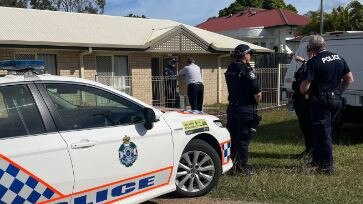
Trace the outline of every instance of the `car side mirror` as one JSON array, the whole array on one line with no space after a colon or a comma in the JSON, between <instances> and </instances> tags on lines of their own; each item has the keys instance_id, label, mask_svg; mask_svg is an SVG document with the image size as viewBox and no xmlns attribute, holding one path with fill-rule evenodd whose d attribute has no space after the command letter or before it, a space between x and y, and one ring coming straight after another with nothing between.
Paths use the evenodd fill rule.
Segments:
<instances>
[{"instance_id":1,"label":"car side mirror","mask_svg":"<svg viewBox=\"0 0 363 204\"><path fill-rule=\"evenodd\" d=\"M152 129L153 128L153 124L156 120L155 111L154 113L153 109L149 108L145 108L144 107L143 112L145 118L144 127L148 130Z\"/></svg>"}]
</instances>

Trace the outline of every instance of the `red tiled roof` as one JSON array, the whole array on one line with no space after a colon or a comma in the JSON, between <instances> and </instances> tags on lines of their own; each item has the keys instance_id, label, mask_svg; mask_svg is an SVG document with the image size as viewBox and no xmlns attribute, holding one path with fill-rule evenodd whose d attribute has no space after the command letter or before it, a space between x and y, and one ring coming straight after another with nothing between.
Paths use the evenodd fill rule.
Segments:
<instances>
[{"instance_id":1,"label":"red tiled roof","mask_svg":"<svg viewBox=\"0 0 363 204\"><path fill-rule=\"evenodd\" d=\"M240 28L259 27L270 27L287 25L298 26L302 26L308 24L310 20L308 17L302 16L293 12L285 10L279 9L268 10L262 9L250 8L238 13L231 16L221 17L210 19L196 26L196 27L210 31L215 32L240 29Z\"/></svg>"}]
</instances>

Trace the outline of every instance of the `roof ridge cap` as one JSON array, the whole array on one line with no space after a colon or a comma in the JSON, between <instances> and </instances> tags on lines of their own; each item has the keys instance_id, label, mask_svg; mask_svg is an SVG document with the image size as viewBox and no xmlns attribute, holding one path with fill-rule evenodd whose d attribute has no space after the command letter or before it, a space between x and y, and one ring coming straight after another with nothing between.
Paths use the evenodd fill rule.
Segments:
<instances>
[{"instance_id":1,"label":"roof ridge cap","mask_svg":"<svg viewBox=\"0 0 363 204\"><path fill-rule=\"evenodd\" d=\"M289 24L288 21L288 20L283 11L281 8L278 8L279 13L281 17L282 17L285 22L285 24Z\"/></svg>"}]
</instances>

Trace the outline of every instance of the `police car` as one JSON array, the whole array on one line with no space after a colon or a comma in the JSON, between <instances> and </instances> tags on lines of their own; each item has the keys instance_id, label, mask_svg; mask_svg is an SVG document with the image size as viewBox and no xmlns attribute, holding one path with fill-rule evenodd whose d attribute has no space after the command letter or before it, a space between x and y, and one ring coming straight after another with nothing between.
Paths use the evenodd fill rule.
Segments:
<instances>
[{"instance_id":1,"label":"police car","mask_svg":"<svg viewBox=\"0 0 363 204\"><path fill-rule=\"evenodd\" d=\"M96 82L83 79L35 73L45 65L41 61L2 61L0 67L8 71L0 71L5 75L0 78L0 203L42 203L73 204L124 203L139 203L172 191L181 196L188 197L201 196L209 192L216 184L221 175L232 167L230 156L230 135L217 117L194 111L172 111L164 112L154 108L128 95Z\"/></svg>"}]
</instances>

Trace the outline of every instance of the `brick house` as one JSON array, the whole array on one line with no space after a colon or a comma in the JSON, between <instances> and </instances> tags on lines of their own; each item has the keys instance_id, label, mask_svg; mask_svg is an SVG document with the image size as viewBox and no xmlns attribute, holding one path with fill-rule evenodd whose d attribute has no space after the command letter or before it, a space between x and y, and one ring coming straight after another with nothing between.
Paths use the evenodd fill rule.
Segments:
<instances>
[{"instance_id":1,"label":"brick house","mask_svg":"<svg viewBox=\"0 0 363 204\"><path fill-rule=\"evenodd\" d=\"M270 10L254 8L249 8L236 14L224 17L212 18L196 26L196 27L221 34L268 48L273 49L277 52L284 53L290 53L295 51L295 44L289 39L294 39L296 35L296 31L299 26L304 26L308 24L310 20L309 18L287 10L279 9L272 9Z\"/></svg>"},{"instance_id":2,"label":"brick house","mask_svg":"<svg viewBox=\"0 0 363 204\"><path fill-rule=\"evenodd\" d=\"M41 59L45 61L47 73L52 74L79 77L102 82L101 78L107 78L106 84L119 88L121 83L123 88L127 88L128 93L152 105L161 94L154 91L153 77L162 76L162 71L165 64L171 57L176 57L179 61L178 67L182 68L185 64L187 57L191 56L195 58L197 64L202 68L203 78L205 85L204 104L210 104L227 101L227 93L223 74L230 61L229 53L239 44L245 42L190 26L169 20L145 19L100 15L26 9L0 7L0 60L19 59ZM260 52L270 52L271 50L247 43L253 48ZM186 87L181 85L181 94ZM130 81L124 81L126 76ZM119 80L114 80L115 76Z\"/></svg>"}]
</instances>

